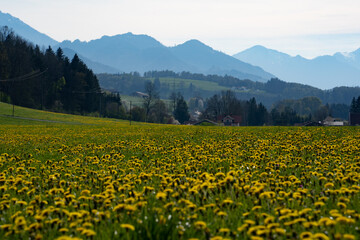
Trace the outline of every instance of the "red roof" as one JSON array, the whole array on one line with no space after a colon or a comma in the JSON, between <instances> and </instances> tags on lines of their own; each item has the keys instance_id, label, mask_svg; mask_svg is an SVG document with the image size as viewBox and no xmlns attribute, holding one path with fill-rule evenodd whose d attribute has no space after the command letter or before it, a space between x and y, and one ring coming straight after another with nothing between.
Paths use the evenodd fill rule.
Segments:
<instances>
[{"instance_id":1,"label":"red roof","mask_svg":"<svg viewBox=\"0 0 360 240\"><path fill-rule=\"evenodd\" d=\"M224 122L222 121L226 118L231 118L233 121L233 123L241 123L242 118L240 117L242 116L232 115L221 115L217 117L217 121L219 121Z\"/></svg>"}]
</instances>

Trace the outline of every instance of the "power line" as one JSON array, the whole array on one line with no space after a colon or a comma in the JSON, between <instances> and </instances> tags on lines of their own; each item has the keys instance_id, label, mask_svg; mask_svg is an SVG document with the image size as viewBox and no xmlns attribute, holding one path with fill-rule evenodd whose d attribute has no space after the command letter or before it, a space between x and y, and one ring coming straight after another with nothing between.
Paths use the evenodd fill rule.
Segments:
<instances>
[{"instance_id":1,"label":"power line","mask_svg":"<svg viewBox=\"0 0 360 240\"><path fill-rule=\"evenodd\" d=\"M46 68L44 71L40 72L40 70L37 70L26 74L15 78L7 79L0 79L0 82L16 82L28 80L32 78L38 77L44 74L47 70Z\"/></svg>"},{"instance_id":2,"label":"power line","mask_svg":"<svg viewBox=\"0 0 360 240\"><path fill-rule=\"evenodd\" d=\"M97 89L93 89L95 90L83 91L70 91L73 93L85 94L98 93L106 93L100 90L100 91Z\"/></svg>"},{"instance_id":3,"label":"power line","mask_svg":"<svg viewBox=\"0 0 360 240\"><path fill-rule=\"evenodd\" d=\"M45 71L40 72L40 70L33 71L24 75L20 76L15 78L7 79L0 80L0 82L11 82L12 84L11 89L12 87L12 95L14 95L14 83L17 82L28 80L33 78L38 77L45 73L48 69L43 70ZM12 98L12 113L13 117L15 113L15 108L14 101ZM42 97L43 99L43 96Z\"/></svg>"},{"instance_id":4,"label":"power line","mask_svg":"<svg viewBox=\"0 0 360 240\"><path fill-rule=\"evenodd\" d=\"M1 80L0 78L0 82L5 82L16 81L20 80L25 79L32 76L33 75L39 73L39 70L35 71L34 71L18 77L9 79L5 79Z\"/></svg>"}]
</instances>

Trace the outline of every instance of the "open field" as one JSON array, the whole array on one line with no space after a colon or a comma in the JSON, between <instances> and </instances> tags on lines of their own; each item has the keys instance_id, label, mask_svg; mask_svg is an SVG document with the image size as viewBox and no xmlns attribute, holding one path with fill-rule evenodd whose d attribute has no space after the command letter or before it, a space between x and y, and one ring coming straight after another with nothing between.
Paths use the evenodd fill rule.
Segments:
<instances>
[{"instance_id":1,"label":"open field","mask_svg":"<svg viewBox=\"0 0 360 240\"><path fill-rule=\"evenodd\" d=\"M250 127L231 128L152 125L141 124L129 126L128 122L41 112L23 109L19 112L24 118L45 119L49 121L40 121L24 119L14 119L3 115L0 119L0 239L68 239L72 238L89 239L264 239L359 239L360 197L359 128L353 127L332 128Z\"/></svg>"},{"instance_id":2,"label":"open field","mask_svg":"<svg viewBox=\"0 0 360 240\"><path fill-rule=\"evenodd\" d=\"M172 90L175 86L175 92L177 90L176 89L189 88L189 87L191 83L194 87L207 91L214 91L218 92L223 90L225 91L231 89L228 87L220 86L218 83L209 81L199 80L186 79L172 78L159 78L159 80L162 84L165 83L169 84L169 86Z\"/></svg>"},{"instance_id":3,"label":"open field","mask_svg":"<svg viewBox=\"0 0 360 240\"><path fill-rule=\"evenodd\" d=\"M131 108L130 107L130 101L132 102L132 106L137 106L142 107L144 103L144 102L143 98L139 97L132 96L126 95L121 95L121 99L126 106L127 109ZM167 99L161 99L166 105L170 110L171 108L171 100Z\"/></svg>"},{"instance_id":4,"label":"open field","mask_svg":"<svg viewBox=\"0 0 360 240\"><path fill-rule=\"evenodd\" d=\"M14 118L12 117L13 109L12 105L0 102L0 124L5 125L5 124L18 125L40 125L53 123L66 124L76 124L80 125L84 124L97 125L109 124L118 123L128 124L128 121L115 119L103 118L85 116L74 115L61 113L57 113L25 108L26 107L15 106L14 111ZM133 123L142 125L144 123Z\"/></svg>"}]
</instances>

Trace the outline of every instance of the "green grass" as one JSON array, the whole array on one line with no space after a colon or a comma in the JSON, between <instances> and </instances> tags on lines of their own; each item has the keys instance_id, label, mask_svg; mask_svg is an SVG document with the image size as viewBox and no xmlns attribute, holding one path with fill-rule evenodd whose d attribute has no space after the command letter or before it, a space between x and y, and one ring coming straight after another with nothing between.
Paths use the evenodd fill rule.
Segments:
<instances>
[{"instance_id":1,"label":"green grass","mask_svg":"<svg viewBox=\"0 0 360 240\"><path fill-rule=\"evenodd\" d=\"M130 101L132 102L132 106L142 106L143 102L143 99L140 97L131 96L127 95L121 95L121 99L122 101L126 101L127 107L129 107Z\"/></svg>"},{"instance_id":2,"label":"green grass","mask_svg":"<svg viewBox=\"0 0 360 240\"><path fill-rule=\"evenodd\" d=\"M226 90L230 89L230 88L222 86L215 82L198 80L185 79L173 78L160 78L159 80L162 84L165 83L169 84L170 89L174 88L173 87L174 82L175 84L175 89L184 88L188 88L191 84L197 88L207 91L219 91Z\"/></svg>"},{"instance_id":3,"label":"green grass","mask_svg":"<svg viewBox=\"0 0 360 240\"><path fill-rule=\"evenodd\" d=\"M127 109L131 108L130 107L130 100L131 102L133 107L135 106L142 107L143 105L143 99L140 97L131 96L127 95L121 95L121 100L123 101L127 101L125 102L126 108ZM172 104L171 100L167 99L161 99L166 105L169 108L167 109L171 109Z\"/></svg>"},{"instance_id":4,"label":"green grass","mask_svg":"<svg viewBox=\"0 0 360 240\"><path fill-rule=\"evenodd\" d=\"M360 215L359 137L360 129L355 127L330 128L318 127L309 128L291 127L202 127L147 124L131 126L125 121L53 113L16 107L15 114L24 118L13 118L9 116L10 105L0 103L0 160L0 239L35 239L41 235L45 239L56 239L64 235L84 239L186 239L195 238L206 240L213 238L222 239L258 239L255 235L262 235L266 239L301 239L301 234L306 231L313 235L323 233L325 237L315 237L311 239L345 239L347 233L357 240L360 236L358 230ZM131 224L134 230L126 230L122 224ZM310 228L303 223L315 224ZM49 122L35 120L46 118ZM203 222L204 228L196 227ZM92 238L89 233L97 234Z\"/></svg>"},{"instance_id":5,"label":"green grass","mask_svg":"<svg viewBox=\"0 0 360 240\"><path fill-rule=\"evenodd\" d=\"M41 124L39 125L48 124L99 124L119 122L123 123L127 123L127 121L114 119L102 118L95 117L74 115L61 113L57 113L39 110L22 107L18 106L14 106L14 116L12 115L13 111L13 106L10 104L0 102L0 124L7 124L24 125L24 124L28 125Z\"/></svg>"},{"instance_id":6,"label":"green grass","mask_svg":"<svg viewBox=\"0 0 360 240\"><path fill-rule=\"evenodd\" d=\"M180 89L188 89L190 85L191 84L199 90L199 89L204 91L215 92L219 92L229 90L231 90L237 93L249 93L260 94L258 93L266 94L266 92L265 91L255 90L234 90L229 87L219 85L218 83L210 81L200 80L183 79L175 78L159 78L159 80L162 84L166 83L169 84L169 89L174 89L175 87L175 92Z\"/></svg>"}]
</instances>

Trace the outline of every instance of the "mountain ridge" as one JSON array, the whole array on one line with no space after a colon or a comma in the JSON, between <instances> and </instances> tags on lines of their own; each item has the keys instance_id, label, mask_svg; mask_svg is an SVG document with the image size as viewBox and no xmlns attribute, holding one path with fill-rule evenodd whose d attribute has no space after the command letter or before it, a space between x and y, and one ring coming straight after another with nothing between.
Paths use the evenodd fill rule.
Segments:
<instances>
[{"instance_id":1,"label":"mountain ridge","mask_svg":"<svg viewBox=\"0 0 360 240\"><path fill-rule=\"evenodd\" d=\"M25 39L38 45L47 47L56 45L58 42L45 34L38 31L33 28L19 19L15 17L8 13L4 13L0 10L0 26L8 26L9 28L16 29L16 33Z\"/></svg>"},{"instance_id":2,"label":"mountain ridge","mask_svg":"<svg viewBox=\"0 0 360 240\"><path fill-rule=\"evenodd\" d=\"M299 55L293 56L257 45L231 56L216 50L196 39L192 39L173 47L165 46L153 37L143 34L134 34L130 32L111 36L105 35L98 39L94 39L86 42L78 40L72 41L66 40L60 43L44 34L39 32L17 18L0 11L0 25L8 25L15 30L16 34L38 45L67 48L78 54L84 62L93 68L95 73L135 72L142 72L157 70L169 70L177 72L185 71L204 74L230 75L242 79L249 79L255 81L265 82L276 76L284 81L306 84L323 89L328 89L339 86L360 86L360 48L350 53L336 53L332 55L319 56L310 60Z\"/></svg>"},{"instance_id":3,"label":"mountain ridge","mask_svg":"<svg viewBox=\"0 0 360 240\"><path fill-rule=\"evenodd\" d=\"M328 89L340 86L360 86L360 51L357 50L349 54L353 54L355 61L341 53L336 53L333 55L329 55L319 56L312 59L306 59L299 55L294 57L278 51L261 46L255 46L245 50L232 56L238 59L261 67L265 70L288 82L293 82L310 85L322 89Z\"/></svg>"},{"instance_id":4,"label":"mountain ridge","mask_svg":"<svg viewBox=\"0 0 360 240\"><path fill-rule=\"evenodd\" d=\"M131 72L135 71L142 72L157 70L186 71L208 74L231 75L235 77L246 78L256 81L260 81L265 82L275 76L266 72L259 67L243 62L210 47L196 39L192 39L176 46L168 48L152 37L147 35L137 35L130 33L125 33L112 36L106 36L87 42L83 42L76 40L72 42L68 41L64 41L56 46L72 49L85 57L121 70L125 72Z\"/></svg>"}]
</instances>

